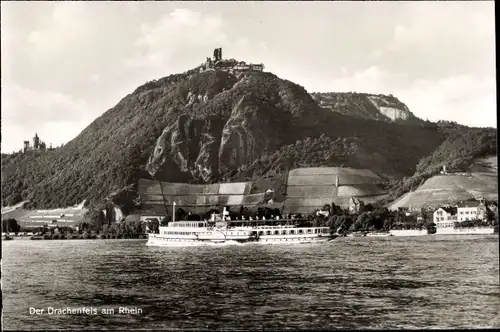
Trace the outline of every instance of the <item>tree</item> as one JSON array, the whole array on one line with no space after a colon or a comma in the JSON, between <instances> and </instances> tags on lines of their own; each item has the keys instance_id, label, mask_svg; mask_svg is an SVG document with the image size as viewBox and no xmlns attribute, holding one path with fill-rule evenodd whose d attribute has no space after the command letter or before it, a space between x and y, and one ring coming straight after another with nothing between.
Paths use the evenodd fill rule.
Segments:
<instances>
[{"instance_id":1,"label":"tree","mask_svg":"<svg viewBox=\"0 0 500 332\"><path fill-rule=\"evenodd\" d=\"M385 231L389 231L391 229L392 223L391 219L389 218L387 218L384 222L383 226L383 230Z\"/></svg>"},{"instance_id":2,"label":"tree","mask_svg":"<svg viewBox=\"0 0 500 332\"><path fill-rule=\"evenodd\" d=\"M372 204L370 203L369 203L365 205L363 211L364 212L369 212L374 210L374 208Z\"/></svg>"},{"instance_id":3,"label":"tree","mask_svg":"<svg viewBox=\"0 0 500 332\"><path fill-rule=\"evenodd\" d=\"M436 224L433 222L431 221L427 223L426 226L428 234L435 234L436 232Z\"/></svg>"},{"instance_id":4,"label":"tree","mask_svg":"<svg viewBox=\"0 0 500 332\"><path fill-rule=\"evenodd\" d=\"M11 218L10 218L6 220L4 218L2 221L2 232L8 232L17 233L20 231L21 227L15 219Z\"/></svg>"},{"instance_id":5,"label":"tree","mask_svg":"<svg viewBox=\"0 0 500 332\"><path fill-rule=\"evenodd\" d=\"M176 221L180 221L185 219L187 215L187 211L181 208L178 208L176 212L175 210L175 219Z\"/></svg>"},{"instance_id":6,"label":"tree","mask_svg":"<svg viewBox=\"0 0 500 332\"><path fill-rule=\"evenodd\" d=\"M486 210L486 219L490 224L494 224L494 223L496 219L496 217L495 213L488 208Z\"/></svg>"},{"instance_id":7,"label":"tree","mask_svg":"<svg viewBox=\"0 0 500 332\"><path fill-rule=\"evenodd\" d=\"M103 224L105 223L105 218L106 220L104 213L100 210L94 209L90 209L92 210L87 211L84 216L84 222L88 225L90 229L97 230L101 229Z\"/></svg>"}]
</instances>

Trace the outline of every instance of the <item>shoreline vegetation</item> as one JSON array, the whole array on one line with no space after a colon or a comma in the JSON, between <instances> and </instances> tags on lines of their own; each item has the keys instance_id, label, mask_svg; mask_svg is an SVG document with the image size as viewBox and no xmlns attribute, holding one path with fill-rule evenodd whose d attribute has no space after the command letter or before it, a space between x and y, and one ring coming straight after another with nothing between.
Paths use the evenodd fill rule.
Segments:
<instances>
[{"instance_id":1,"label":"shoreline vegetation","mask_svg":"<svg viewBox=\"0 0 500 332\"><path fill-rule=\"evenodd\" d=\"M148 239L146 235L133 238L115 237L108 237L101 235L92 235L88 236L79 234L80 235L73 235L67 237L63 235L59 236L53 234L51 235L46 234L42 236L38 235L34 235L29 237L30 240L126 240L136 240L140 239L143 240Z\"/></svg>"},{"instance_id":2,"label":"shoreline vegetation","mask_svg":"<svg viewBox=\"0 0 500 332\"><path fill-rule=\"evenodd\" d=\"M45 225L37 227L24 227L19 225L15 219L10 219L6 220L2 220L2 239L5 233L6 239L19 238L21 233L21 238L29 238L32 240L65 240L112 239L147 239L146 226L140 221L122 221L118 223L109 224L93 223L86 221L78 224L75 228L67 226L49 227Z\"/></svg>"},{"instance_id":3,"label":"shoreline vegetation","mask_svg":"<svg viewBox=\"0 0 500 332\"><path fill-rule=\"evenodd\" d=\"M326 205L321 209L306 215L282 215L278 209L260 208L254 213L242 206L239 211L229 211L231 220L254 220L260 223L266 223L276 219L295 222L307 227L330 227L331 233L340 236L388 235L391 230L412 230L425 231L429 235L436 234L436 226L433 221L432 210L421 209L412 213L405 211L390 211L386 208L373 204L361 204L355 212L344 209L332 203ZM125 218L118 222L112 222L106 219L102 210L90 210L85 214L84 221L73 227L65 226L50 227L46 225L37 227L21 227L15 219L2 220L2 233L4 240L10 240L14 234L20 233L32 240L111 239L146 239L149 233L159 233L159 226L165 226L172 220L171 216L144 221ZM489 212L486 220L473 220L454 224L455 228L494 227L498 234L498 214ZM176 211L175 220L187 220L198 221L209 218L212 212L220 213L216 210L210 210L205 215L190 214L179 207Z\"/></svg>"}]
</instances>

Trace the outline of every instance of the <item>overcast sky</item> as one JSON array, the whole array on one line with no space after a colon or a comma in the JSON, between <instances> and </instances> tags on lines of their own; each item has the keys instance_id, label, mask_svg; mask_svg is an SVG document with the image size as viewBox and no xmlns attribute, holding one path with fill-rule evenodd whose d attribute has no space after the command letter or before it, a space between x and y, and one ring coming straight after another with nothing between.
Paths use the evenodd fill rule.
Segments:
<instances>
[{"instance_id":1,"label":"overcast sky","mask_svg":"<svg viewBox=\"0 0 500 332\"><path fill-rule=\"evenodd\" d=\"M22 149L23 140L31 140L36 131L44 141L57 146L72 139L97 117L113 106L123 97L145 82L190 69L202 63L218 47L223 47L223 57L265 64L266 70L304 86L309 92L350 91L392 94L405 103L417 117L434 121L442 119L473 126L496 126L496 110L494 12L494 2L285 2L281 3L221 2L1 2L2 130L2 152Z\"/></svg>"}]
</instances>

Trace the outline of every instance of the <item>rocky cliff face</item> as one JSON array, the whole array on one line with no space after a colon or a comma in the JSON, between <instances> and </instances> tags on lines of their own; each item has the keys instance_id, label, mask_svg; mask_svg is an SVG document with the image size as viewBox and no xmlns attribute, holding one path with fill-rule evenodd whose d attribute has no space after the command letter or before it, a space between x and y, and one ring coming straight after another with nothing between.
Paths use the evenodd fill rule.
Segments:
<instances>
[{"instance_id":1,"label":"rocky cliff face","mask_svg":"<svg viewBox=\"0 0 500 332\"><path fill-rule=\"evenodd\" d=\"M221 133L225 123L224 119L220 117L212 116L206 119L193 119L189 115L181 114L175 123L166 127L156 142L154 150L145 168L153 178L168 178L195 179L204 182L209 182L211 178L216 178L219 173L218 169L219 161L217 157L221 139Z\"/></svg>"},{"instance_id":2,"label":"rocky cliff face","mask_svg":"<svg viewBox=\"0 0 500 332\"><path fill-rule=\"evenodd\" d=\"M359 118L392 122L398 121L407 122L418 122L418 119L410 111L406 105L391 95L379 95L359 93L312 93L311 95L320 106L342 114Z\"/></svg>"},{"instance_id":3,"label":"rocky cliff face","mask_svg":"<svg viewBox=\"0 0 500 332\"><path fill-rule=\"evenodd\" d=\"M179 115L176 121L166 127L156 142L154 150L145 167L152 177L168 180L188 179L203 182L216 181L220 175L246 164L250 164L264 153L276 151L284 141L290 141L303 134L287 132L293 124L294 118L304 117L305 110L298 108L295 102L309 97L306 91L289 82L280 80L272 74L260 73L250 73L239 78L232 86L210 96L197 95L197 91L188 91L183 113ZM312 113L319 108L309 99L309 109ZM202 75L217 75L216 72L207 72ZM179 170L172 173L172 166ZM266 89L260 84L269 84Z\"/></svg>"}]
</instances>

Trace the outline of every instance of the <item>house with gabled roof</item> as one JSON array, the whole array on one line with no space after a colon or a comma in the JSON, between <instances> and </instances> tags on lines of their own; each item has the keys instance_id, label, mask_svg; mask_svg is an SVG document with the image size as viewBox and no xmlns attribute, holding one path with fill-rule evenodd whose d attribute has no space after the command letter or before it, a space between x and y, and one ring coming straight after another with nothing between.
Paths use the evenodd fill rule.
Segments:
<instances>
[{"instance_id":1,"label":"house with gabled roof","mask_svg":"<svg viewBox=\"0 0 500 332\"><path fill-rule=\"evenodd\" d=\"M453 226L454 223L458 221L458 211L457 207L447 206L442 206L444 207L439 207L433 214L433 220L437 227L448 227Z\"/></svg>"},{"instance_id":2,"label":"house with gabled roof","mask_svg":"<svg viewBox=\"0 0 500 332\"><path fill-rule=\"evenodd\" d=\"M457 205L458 213L458 220L461 221L474 220L478 220L476 219L482 220L486 217L486 213L487 209L484 203L480 201L476 200L470 200L461 202Z\"/></svg>"}]
</instances>

